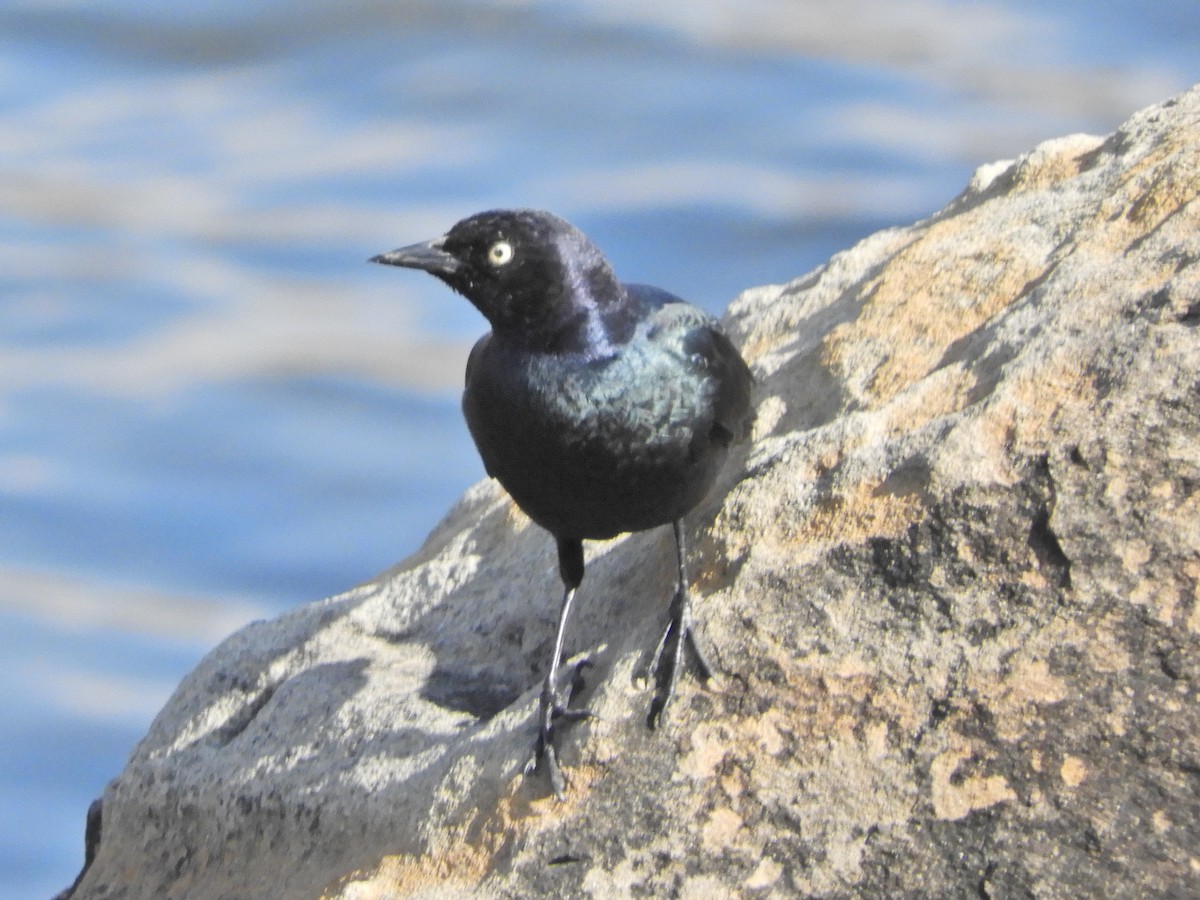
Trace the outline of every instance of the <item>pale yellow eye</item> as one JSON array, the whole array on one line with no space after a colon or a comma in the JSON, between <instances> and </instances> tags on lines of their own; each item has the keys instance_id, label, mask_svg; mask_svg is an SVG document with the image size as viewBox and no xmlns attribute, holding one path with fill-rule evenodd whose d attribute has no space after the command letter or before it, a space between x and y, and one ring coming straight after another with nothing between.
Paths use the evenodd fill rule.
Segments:
<instances>
[{"instance_id":1,"label":"pale yellow eye","mask_svg":"<svg viewBox=\"0 0 1200 900\"><path fill-rule=\"evenodd\" d=\"M498 241L489 248L487 256L489 263L495 266L501 266L506 264L513 258L514 252L511 244L506 241Z\"/></svg>"}]
</instances>

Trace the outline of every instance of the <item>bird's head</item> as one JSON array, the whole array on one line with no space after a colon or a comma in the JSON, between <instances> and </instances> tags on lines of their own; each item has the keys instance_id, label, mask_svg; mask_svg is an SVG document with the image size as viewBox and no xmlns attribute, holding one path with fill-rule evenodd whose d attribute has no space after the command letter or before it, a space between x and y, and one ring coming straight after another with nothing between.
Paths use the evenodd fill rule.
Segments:
<instances>
[{"instance_id":1,"label":"bird's head","mask_svg":"<svg viewBox=\"0 0 1200 900\"><path fill-rule=\"evenodd\" d=\"M536 350L584 350L606 344L611 337L608 326L620 310L625 293L599 249L578 229L551 213L533 210L497 210L476 214L455 224L445 235L373 257L371 261L427 271L467 298L487 318L494 332Z\"/></svg>"}]
</instances>

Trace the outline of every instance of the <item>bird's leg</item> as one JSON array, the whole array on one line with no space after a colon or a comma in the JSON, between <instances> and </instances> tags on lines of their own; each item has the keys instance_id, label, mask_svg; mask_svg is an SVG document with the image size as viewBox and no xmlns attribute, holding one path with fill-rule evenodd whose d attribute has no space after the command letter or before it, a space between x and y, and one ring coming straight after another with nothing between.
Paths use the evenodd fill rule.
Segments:
<instances>
[{"instance_id":1,"label":"bird's leg","mask_svg":"<svg viewBox=\"0 0 1200 900\"><path fill-rule=\"evenodd\" d=\"M670 619L655 649L649 670L654 674L657 690L651 705L648 721L649 727L655 728L662 723L665 711L673 696L682 666L685 644L690 650L702 680L707 681L713 677L714 670L696 639L686 569L686 556L682 520L676 520L673 524L678 556L678 583L670 608Z\"/></svg>"},{"instance_id":2,"label":"bird's leg","mask_svg":"<svg viewBox=\"0 0 1200 900\"><path fill-rule=\"evenodd\" d=\"M541 693L539 707L539 731L535 742L534 755L525 768L526 774L539 770L545 765L554 792L560 799L564 796L565 782L554 744L555 719L562 718L573 721L591 717L592 713L586 710L573 710L569 708L570 697L582 682L580 672L587 662L582 662L576 667L571 688L564 701L557 683L559 666L565 640L565 632L573 600L578 586L582 579L584 566L581 541L558 539L560 571L564 585L564 593L553 652Z\"/></svg>"}]
</instances>

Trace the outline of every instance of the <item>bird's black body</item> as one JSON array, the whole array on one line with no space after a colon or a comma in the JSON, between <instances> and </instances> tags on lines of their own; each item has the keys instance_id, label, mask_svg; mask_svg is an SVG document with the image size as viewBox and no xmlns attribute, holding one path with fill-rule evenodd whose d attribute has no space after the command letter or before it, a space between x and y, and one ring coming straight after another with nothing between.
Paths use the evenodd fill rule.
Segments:
<instances>
[{"instance_id":1,"label":"bird's black body","mask_svg":"<svg viewBox=\"0 0 1200 900\"><path fill-rule=\"evenodd\" d=\"M695 648L690 627L680 519L703 499L715 481L731 444L744 436L752 420L750 370L711 316L658 288L619 282L599 250L575 227L545 212L519 210L482 213L457 223L444 237L374 257L375 261L427 270L469 299L489 320L493 330L475 345L468 362L462 409L488 473L500 481L521 509L556 538L565 593L555 656L543 695L543 722L537 758L548 752L557 792L562 790L551 741L553 715L561 712L554 678L570 603L583 574L582 539L601 539L671 523L680 543L680 582L672 622L655 658L669 640L668 677L662 678L652 720L661 713L671 695L685 638Z\"/></svg>"},{"instance_id":2,"label":"bird's black body","mask_svg":"<svg viewBox=\"0 0 1200 900\"><path fill-rule=\"evenodd\" d=\"M598 540L673 522L700 502L714 482L748 402L737 381L728 377L740 358L706 315L663 292L639 286L627 286L625 302L636 310L639 320L628 341L604 355L528 353L490 334L477 344L470 358L463 402L465 416L488 473L497 478L529 517L557 537Z\"/></svg>"}]
</instances>

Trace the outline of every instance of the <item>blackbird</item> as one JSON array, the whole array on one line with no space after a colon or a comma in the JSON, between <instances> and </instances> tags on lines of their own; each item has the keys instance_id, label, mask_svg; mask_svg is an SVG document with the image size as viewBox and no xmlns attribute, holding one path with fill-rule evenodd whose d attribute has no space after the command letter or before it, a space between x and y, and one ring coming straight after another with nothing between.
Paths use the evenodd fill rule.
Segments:
<instances>
[{"instance_id":1,"label":"blackbird","mask_svg":"<svg viewBox=\"0 0 1200 900\"><path fill-rule=\"evenodd\" d=\"M675 689L687 645L705 681L713 671L696 641L687 580L683 517L709 493L732 445L746 437L753 419L751 371L714 318L660 288L620 282L602 253L583 233L559 217L543 211L520 209L486 211L460 221L442 236L373 257L371 261L427 271L467 298L492 326L469 353L462 405L467 423L488 474L499 481L523 512L555 538L564 591L554 648L540 698L537 739L528 771L545 767L556 795L562 796L565 784L554 745L555 720L583 718L591 713L569 708L569 694L558 686L558 671L571 605L584 574L583 541L671 524L678 552L677 584L665 629L650 662L656 688L647 721L652 729L660 723Z\"/></svg>"}]
</instances>

